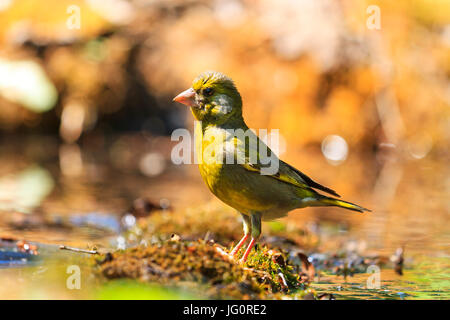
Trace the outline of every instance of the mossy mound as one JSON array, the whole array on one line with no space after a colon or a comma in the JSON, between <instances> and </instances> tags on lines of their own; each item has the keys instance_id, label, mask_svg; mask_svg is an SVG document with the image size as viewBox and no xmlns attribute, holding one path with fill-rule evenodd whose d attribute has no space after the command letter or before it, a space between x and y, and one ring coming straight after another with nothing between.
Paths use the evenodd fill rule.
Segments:
<instances>
[{"instance_id":1,"label":"mossy mound","mask_svg":"<svg viewBox=\"0 0 450 320\"><path fill-rule=\"evenodd\" d=\"M266 248L259 250L251 255L246 266L242 266L224 254L224 249L213 243L200 240L198 241L167 241L145 247L138 247L112 253L107 255L99 264L100 273L107 279L131 278L146 282L156 282L168 285L188 287L203 294L207 297L219 299L272 299L280 297L288 292L297 294L301 297L305 292L305 285L300 283L298 275L293 272L294 268L286 263L281 253L276 253Z\"/></svg>"}]
</instances>

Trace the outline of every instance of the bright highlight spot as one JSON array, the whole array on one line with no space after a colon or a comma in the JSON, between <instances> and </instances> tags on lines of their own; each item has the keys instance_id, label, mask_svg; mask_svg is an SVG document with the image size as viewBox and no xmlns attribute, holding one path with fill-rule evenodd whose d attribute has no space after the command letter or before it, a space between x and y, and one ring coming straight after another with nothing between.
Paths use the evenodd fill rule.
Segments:
<instances>
[{"instance_id":1,"label":"bright highlight spot","mask_svg":"<svg viewBox=\"0 0 450 320\"><path fill-rule=\"evenodd\" d=\"M234 0L219 0L215 2L214 13L216 17L217 17L220 23L226 27L232 28L237 26L242 23L245 18L246 12L245 14L245 9L240 1Z\"/></svg>"},{"instance_id":2,"label":"bright highlight spot","mask_svg":"<svg viewBox=\"0 0 450 320\"><path fill-rule=\"evenodd\" d=\"M130 22L133 18L135 13L132 5L126 1L122 0L88 0L87 2L96 12L109 21L115 24L125 24Z\"/></svg>"},{"instance_id":3,"label":"bright highlight spot","mask_svg":"<svg viewBox=\"0 0 450 320\"><path fill-rule=\"evenodd\" d=\"M345 161L347 157L348 153L348 146L346 140L341 137L337 135L330 135L325 138L322 142L321 149L323 154L328 161L329 162L334 165L338 165Z\"/></svg>"},{"instance_id":4,"label":"bright highlight spot","mask_svg":"<svg viewBox=\"0 0 450 320\"><path fill-rule=\"evenodd\" d=\"M42 201L48 196L53 189L54 185L54 182L52 177L48 171L38 166L32 166L19 173L0 177L0 210L9 211L14 210L25 213L29 213L34 208L40 205Z\"/></svg>"},{"instance_id":5,"label":"bright highlight spot","mask_svg":"<svg viewBox=\"0 0 450 320\"><path fill-rule=\"evenodd\" d=\"M408 150L412 157L416 159L421 159L425 157L431 150L433 145L433 141L430 135L426 134L420 134L422 135L417 135L411 139L408 143Z\"/></svg>"},{"instance_id":6,"label":"bright highlight spot","mask_svg":"<svg viewBox=\"0 0 450 320\"><path fill-rule=\"evenodd\" d=\"M11 101L18 103L34 112L44 112L50 110L55 105L57 98L57 93L56 89L43 70L40 65L32 61L9 61L4 59L0 59L0 94Z\"/></svg>"},{"instance_id":7,"label":"bright highlight spot","mask_svg":"<svg viewBox=\"0 0 450 320\"><path fill-rule=\"evenodd\" d=\"M157 153L146 153L141 159L139 163L139 167L142 173L146 175L147 176L155 176L161 174L164 170L166 166L164 157L161 154Z\"/></svg>"},{"instance_id":8,"label":"bright highlight spot","mask_svg":"<svg viewBox=\"0 0 450 320\"><path fill-rule=\"evenodd\" d=\"M0 11L3 11L9 8L12 3L12 0L0 0Z\"/></svg>"}]
</instances>

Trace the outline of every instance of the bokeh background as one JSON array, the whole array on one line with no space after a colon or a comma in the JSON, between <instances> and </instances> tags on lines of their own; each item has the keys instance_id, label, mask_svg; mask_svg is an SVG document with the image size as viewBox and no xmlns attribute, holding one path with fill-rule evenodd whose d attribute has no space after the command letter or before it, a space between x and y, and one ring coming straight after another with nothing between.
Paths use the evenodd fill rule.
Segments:
<instances>
[{"instance_id":1,"label":"bokeh background","mask_svg":"<svg viewBox=\"0 0 450 320\"><path fill-rule=\"evenodd\" d=\"M320 221L338 225L339 232L352 231L351 236L365 241L367 246L390 252L399 246L433 255L448 256L449 232L449 204L450 2L445 0L358 1L354 0L277 1L273 0L147 0L45 0L0 0L0 230L3 236L26 236L34 241L55 242L68 239L69 233L55 229L28 228L46 222L49 215L82 215L98 212L114 215L127 211L134 199L143 198L163 207L184 208L205 205L223 207L204 186L195 165L174 166L170 159L172 130L182 127L192 129L193 121L188 110L172 102L172 97L189 86L194 76L206 70L221 71L233 78L243 98L245 119L250 128L279 129L282 140L280 157L320 182L338 191L346 199L374 210L371 215L358 215L334 209L310 208L291 213L286 222L315 229ZM379 7L379 28L372 28L375 11L371 5Z\"/></svg>"}]
</instances>

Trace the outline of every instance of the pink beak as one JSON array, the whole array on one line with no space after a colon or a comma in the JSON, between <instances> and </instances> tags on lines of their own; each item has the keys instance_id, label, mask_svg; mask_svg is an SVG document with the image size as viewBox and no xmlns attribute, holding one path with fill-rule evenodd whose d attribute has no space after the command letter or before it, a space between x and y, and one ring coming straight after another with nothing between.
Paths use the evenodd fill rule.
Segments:
<instances>
[{"instance_id":1,"label":"pink beak","mask_svg":"<svg viewBox=\"0 0 450 320\"><path fill-rule=\"evenodd\" d=\"M193 107L198 105L197 104L195 100L195 91L191 88L190 88L186 90L177 95L173 100L174 101L181 103L189 107Z\"/></svg>"}]
</instances>

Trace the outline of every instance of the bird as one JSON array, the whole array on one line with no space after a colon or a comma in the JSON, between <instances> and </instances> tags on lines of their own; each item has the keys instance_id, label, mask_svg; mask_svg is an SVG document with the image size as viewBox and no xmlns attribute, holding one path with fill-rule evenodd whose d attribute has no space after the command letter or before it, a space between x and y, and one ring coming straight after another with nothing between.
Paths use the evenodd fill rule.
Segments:
<instances>
[{"instance_id":1,"label":"bird","mask_svg":"<svg viewBox=\"0 0 450 320\"><path fill-rule=\"evenodd\" d=\"M250 241L243 255L239 261L244 264L261 234L261 221L268 221L286 216L288 212L298 208L321 206L334 206L360 212L371 211L358 205L335 198L340 197L335 191L316 182L300 171L277 157L270 149L245 123L242 113L242 98L231 78L217 71L205 71L195 78L191 87L177 95L173 101L189 106L196 121L195 132L195 144L200 173L209 190L224 203L235 209L242 215L244 235L229 254L234 259L250 236ZM267 158L273 160L277 164L275 173L269 171ZM268 156L262 158L262 152L265 148ZM333 197L324 195L318 192L330 193ZM235 134L237 131L245 134ZM253 145L250 141L257 141Z\"/></svg>"}]
</instances>

